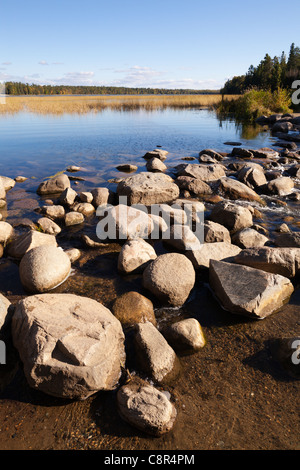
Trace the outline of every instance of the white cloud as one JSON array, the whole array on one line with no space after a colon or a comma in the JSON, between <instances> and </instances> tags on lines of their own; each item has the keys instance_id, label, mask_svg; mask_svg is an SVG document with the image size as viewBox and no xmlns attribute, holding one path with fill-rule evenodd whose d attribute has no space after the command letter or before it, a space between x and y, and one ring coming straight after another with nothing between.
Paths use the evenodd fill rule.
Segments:
<instances>
[{"instance_id":1,"label":"white cloud","mask_svg":"<svg viewBox=\"0 0 300 470\"><path fill-rule=\"evenodd\" d=\"M2 65L7 65L5 66L12 65L12 62L8 62L10 61L6 62L2 62Z\"/></svg>"},{"instance_id":2,"label":"white cloud","mask_svg":"<svg viewBox=\"0 0 300 470\"><path fill-rule=\"evenodd\" d=\"M37 63L40 65L44 65L42 66L50 65L46 62L48 61L42 60Z\"/></svg>"}]
</instances>

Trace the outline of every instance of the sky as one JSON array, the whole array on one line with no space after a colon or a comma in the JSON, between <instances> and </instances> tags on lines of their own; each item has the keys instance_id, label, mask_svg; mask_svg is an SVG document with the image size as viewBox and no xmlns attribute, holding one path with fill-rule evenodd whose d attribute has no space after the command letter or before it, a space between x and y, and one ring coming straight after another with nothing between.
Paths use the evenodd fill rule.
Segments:
<instances>
[{"instance_id":1,"label":"sky","mask_svg":"<svg viewBox=\"0 0 300 470\"><path fill-rule=\"evenodd\" d=\"M279 56L284 50L288 56L291 43L300 46L298 19L300 15L300 1L292 2L286 10L282 0L253 0L249 3L238 0L152 0L147 2L143 0L52 0L46 3L39 0L15 0L11 2L0 0L0 81L20 81L28 83L59 85L109 85L113 86L204 89L220 89L228 78L246 73L251 64L256 66L267 53Z\"/></svg>"}]
</instances>

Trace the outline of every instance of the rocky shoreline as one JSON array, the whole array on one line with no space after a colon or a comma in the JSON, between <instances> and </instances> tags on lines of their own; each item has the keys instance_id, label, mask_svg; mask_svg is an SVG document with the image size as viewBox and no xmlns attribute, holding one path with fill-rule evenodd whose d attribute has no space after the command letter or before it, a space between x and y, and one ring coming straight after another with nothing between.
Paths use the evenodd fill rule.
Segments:
<instances>
[{"instance_id":1,"label":"rocky shoreline","mask_svg":"<svg viewBox=\"0 0 300 470\"><path fill-rule=\"evenodd\" d=\"M1 294L0 333L4 341L11 335L23 365L25 375L30 386L47 394L64 399L83 400L100 391L117 391L118 410L122 419L149 435L160 436L173 429L177 413L174 401L162 391L165 384L174 382L181 373L180 356L199 353L207 344L200 322L194 318L157 322L153 303L177 309L184 306L196 290L199 275L206 278L213 294L224 311L256 320L275 314L288 302L298 285L300 266L300 234L285 223L270 231L265 227L263 212L271 201L284 206L289 201L300 204L299 182L300 178L299 122L292 115L260 119L260 123L270 125L280 140L281 151L265 148L257 150L234 146L228 154L209 149L200 150L198 163L183 163L171 169L171 175L167 173L168 152L159 148L144 154L146 170L135 174L136 167L125 167L130 174L118 183L116 193L102 186L78 193L71 187L72 179L66 173L81 171L79 167L68 168L66 172L41 183L37 189L42 204L37 211L41 216L36 223L28 224L21 232L5 221L0 221L0 239L2 256L10 258L18 265L20 282L29 295L13 305ZM124 276L139 275L149 297L131 291L117 297L111 310L95 300L69 293L51 293L72 275L73 265L82 256L79 248L62 249L56 238L71 227L82 226L92 218L97 220L98 209L109 207L116 227L115 242L120 244L117 269ZM188 204L195 215L204 214L202 242L198 239L188 226L184 209ZM300 337L286 338L280 348L285 351L283 363L293 378L299 378L299 372L290 359L294 351L285 345ZM84 249L103 250L111 241L100 240L89 233L82 236L81 242ZM2 176L0 180L0 204L4 208L7 191L23 180L21 176L13 179ZM165 254L157 254L151 234L157 229L168 250ZM160 204L161 216L146 213L131 205L151 205ZM170 234L164 238L168 228L165 223L164 213L171 222ZM129 205L121 203L125 196Z\"/></svg>"}]
</instances>

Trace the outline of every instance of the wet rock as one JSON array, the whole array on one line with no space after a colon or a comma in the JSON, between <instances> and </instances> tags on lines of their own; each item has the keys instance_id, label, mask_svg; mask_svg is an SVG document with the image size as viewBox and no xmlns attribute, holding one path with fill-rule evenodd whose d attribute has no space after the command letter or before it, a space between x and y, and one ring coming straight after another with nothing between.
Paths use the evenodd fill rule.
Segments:
<instances>
[{"instance_id":1,"label":"wet rock","mask_svg":"<svg viewBox=\"0 0 300 470\"><path fill-rule=\"evenodd\" d=\"M51 206L43 206L42 208L42 212L48 217L53 220L62 219L65 217L65 210L63 206L59 205L53 205Z\"/></svg>"},{"instance_id":2,"label":"wet rock","mask_svg":"<svg viewBox=\"0 0 300 470\"><path fill-rule=\"evenodd\" d=\"M210 243L221 242L231 243L231 239L229 230L224 226L218 223L208 220L204 222L204 240L206 243Z\"/></svg>"},{"instance_id":3,"label":"wet rock","mask_svg":"<svg viewBox=\"0 0 300 470\"><path fill-rule=\"evenodd\" d=\"M153 247L143 239L139 238L137 239L128 241L123 245L118 257L118 270L125 273L138 272L143 272L143 271L150 261L156 259L157 257L156 253Z\"/></svg>"},{"instance_id":4,"label":"wet rock","mask_svg":"<svg viewBox=\"0 0 300 470\"><path fill-rule=\"evenodd\" d=\"M219 202L214 206L210 215L210 220L211 220L225 226L232 234L244 228L251 227L253 224L253 218L251 212L247 208L228 202Z\"/></svg>"},{"instance_id":5,"label":"wet rock","mask_svg":"<svg viewBox=\"0 0 300 470\"><path fill-rule=\"evenodd\" d=\"M81 167L74 165L72 165L68 167L67 170L69 172L77 172L81 170Z\"/></svg>"},{"instance_id":6,"label":"wet rock","mask_svg":"<svg viewBox=\"0 0 300 470\"><path fill-rule=\"evenodd\" d=\"M20 262L19 271L21 281L24 288L30 292L35 293L42 293L53 289L65 281L70 274L71 266L70 259L61 248L43 245L32 249L25 254Z\"/></svg>"},{"instance_id":7,"label":"wet rock","mask_svg":"<svg viewBox=\"0 0 300 470\"><path fill-rule=\"evenodd\" d=\"M192 318L188 318L171 324L163 328L162 333L172 348L179 354L191 354L196 352L200 350L205 346L206 342L200 323L196 319Z\"/></svg>"},{"instance_id":8,"label":"wet rock","mask_svg":"<svg viewBox=\"0 0 300 470\"><path fill-rule=\"evenodd\" d=\"M257 319L262 319L279 310L289 299L294 290L293 286L288 278L246 266L219 261L211 260L210 264L209 273L210 285L223 308L234 314L239 314L251 317Z\"/></svg>"},{"instance_id":9,"label":"wet rock","mask_svg":"<svg viewBox=\"0 0 300 470\"><path fill-rule=\"evenodd\" d=\"M65 215L65 224L66 226L70 226L77 225L83 223L85 219L83 214L79 212L71 211Z\"/></svg>"},{"instance_id":10,"label":"wet rock","mask_svg":"<svg viewBox=\"0 0 300 470\"><path fill-rule=\"evenodd\" d=\"M266 236L260 233L254 229L252 228L245 228L235 233L232 238L232 242L242 248L261 247L265 245L269 240Z\"/></svg>"},{"instance_id":11,"label":"wet rock","mask_svg":"<svg viewBox=\"0 0 300 470\"><path fill-rule=\"evenodd\" d=\"M259 187L264 185L267 184L267 181L263 171L262 167L259 168L245 167L239 171L238 176L237 176L239 181L243 183L247 186L254 190Z\"/></svg>"},{"instance_id":12,"label":"wet rock","mask_svg":"<svg viewBox=\"0 0 300 470\"><path fill-rule=\"evenodd\" d=\"M204 243L199 250L190 250L185 253L192 263L196 270L200 269L204 269L208 268L211 260L226 260L231 261L233 257L240 253L241 249L237 246L233 244L225 242L215 242L213 243Z\"/></svg>"},{"instance_id":13,"label":"wet rock","mask_svg":"<svg viewBox=\"0 0 300 470\"><path fill-rule=\"evenodd\" d=\"M15 180L9 177L4 176L0 176L0 180L2 183L4 187L5 191L9 191L11 189L15 186Z\"/></svg>"},{"instance_id":14,"label":"wet rock","mask_svg":"<svg viewBox=\"0 0 300 470\"><path fill-rule=\"evenodd\" d=\"M179 370L179 361L174 351L161 334L152 323L148 322L144 323L139 323L135 328L135 333L134 340L138 365L141 371L145 374L149 374L152 379L159 383L166 383L177 377Z\"/></svg>"},{"instance_id":15,"label":"wet rock","mask_svg":"<svg viewBox=\"0 0 300 470\"><path fill-rule=\"evenodd\" d=\"M113 204L115 199L115 193L114 193L107 188L103 187L99 187L101 188L94 188L91 192L93 196L93 205L96 207L100 206L104 206L108 204Z\"/></svg>"},{"instance_id":16,"label":"wet rock","mask_svg":"<svg viewBox=\"0 0 300 470\"><path fill-rule=\"evenodd\" d=\"M142 295L137 292L131 291L127 292L116 299L112 308L112 312L125 328L131 327L139 323L151 322L156 327L156 320L153 305L149 299Z\"/></svg>"},{"instance_id":17,"label":"wet rock","mask_svg":"<svg viewBox=\"0 0 300 470\"><path fill-rule=\"evenodd\" d=\"M281 275L285 277L292 278L296 276L300 268L300 248L283 248L264 247L260 248L252 248L243 250L234 258L234 262L240 264L272 273Z\"/></svg>"},{"instance_id":18,"label":"wet rock","mask_svg":"<svg viewBox=\"0 0 300 470\"><path fill-rule=\"evenodd\" d=\"M184 166L184 168L179 172L179 176L187 176L202 180L204 182L209 182L218 180L221 178L225 177L225 172L223 166L218 164L213 165L199 164L189 164Z\"/></svg>"},{"instance_id":19,"label":"wet rock","mask_svg":"<svg viewBox=\"0 0 300 470\"><path fill-rule=\"evenodd\" d=\"M72 206L74 203L77 196L77 192L70 187L68 187L62 192L59 198L59 202L63 205Z\"/></svg>"},{"instance_id":20,"label":"wet rock","mask_svg":"<svg viewBox=\"0 0 300 470\"><path fill-rule=\"evenodd\" d=\"M72 399L84 399L101 390L111 390L115 388L120 377L121 365L125 363L124 336L120 323L108 309L94 300L70 294L44 294L30 296L18 303L12 321L12 330L14 345L18 350L24 366L25 375L30 386L50 395Z\"/></svg>"},{"instance_id":21,"label":"wet rock","mask_svg":"<svg viewBox=\"0 0 300 470\"><path fill-rule=\"evenodd\" d=\"M129 164L121 164L116 167L117 170L123 172L133 172L137 170L139 168L135 165Z\"/></svg>"},{"instance_id":22,"label":"wet rock","mask_svg":"<svg viewBox=\"0 0 300 470\"><path fill-rule=\"evenodd\" d=\"M92 203L93 201L93 196L91 192L81 192L79 195L80 200L84 203Z\"/></svg>"},{"instance_id":23,"label":"wet rock","mask_svg":"<svg viewBox=\"0 0 300 470\"><path fill-rule=\"evenodd\" d=\"M187 190L191 193L192 193L196 196L206 195L210 195L213 193L211 187L207 184L199 179L186 176L179 176L175 181L175 182L179 187L179 188L183 190L183 189Z\"/></svg>"},{"instance_id":24,"label":"wet rock","mask_svg":"<svg viewBox=\"0 0 300 470\"><path fill-rule=\"evenodd\" d=\"M285 121L286 122L277 121L272 127L272 133L280 132L287 133L291 130L292 130L294 126L293 125L291 122Z\"/></svg>"},{"instance_id":25,"label":"wet rock","mask_svg":"<svg viewBox=\"0 0 300 470\"><path fill-rule=\"evenodd\" d=\"M97 249L105 247L107 247L107 245L108 244L97 241L94 240L87 235L85 234L83 234L82 237L82 239L84 243L88 248Z\"/></svg>"},{"instance_id":26,"label":"wet rock","mask_svg":"<svg viewBox=\"0 0 300 470\"><path fill-rule=\"evenodd\" d=\"M275 245L279 247L289 247L300 248L300 232L290 232L286 233L279 233L275 234Z\"/></svg>"},{"instance_id":27,"label":"wet rock","mask_svg":"<svg viewBox=\"0 0 300 470\"><path fill-rule=\"evenodd\" d=\"M236 157L252 159L254 156L251 150L246 149L244 148L238 147L234 147L232 150L231 155L232 157Z\"/></svg>"},{"instance_id":28,"label":"wet rock","mask_svg":"<svg viewBox=\"0 0 300 470\"><path fill-rule=\"evenodd\" d=\"M0 200L4 200L6 197L6 193L4 185L2 181L0 179ZM2 206L3 202L2 204L1 202L1 208Z\"/></svg>"},{"instance_id":29,"label":"wet rock","mask_svg":"<svg viewBox=\"0 0 300 470\"><path fill-rule=\"evenodd\" d=\"M148 171L156 172L162 172L166 170L167 168L167 166L158 158L152 158L147 161L146 167Z\"/></svg>"},{"instance_id":30,"label":"wet rock","mask_svg":"<svg viewBox=\"0 0 300 470\"><path fill-rule=\"evenodd\" d=\"M147 173L143 172L136 175L130 176L118 184L117 190L118 196L127 196L127 201L128 205L139 204L149 205L154 204L158 204L175 200L179 195L179 188L173 181L171 177L162 173Z\"/></svg>"},{"instance_id":31,"label":"wet rock","mask_svg":"<svg viewBox=\"0 0 300 470\"><path fill-rule=\"evenodd\" d=\"M175 306L182 306L187 299L195 283L195 272L192 264L185 255L176 253L168 253L160 256L150 263L150 265L143 271L143 281L144 287L154 294L161 302Z\"/></svg>"},{"instance_id":32,"label":"wet rock","mask_svg":"<svg viewBox=\"0 0 300 470\"><path fill-rule=\"evenodd\" d=\"M16 182L20 183L24 182L29 178L22 176L17 176L15 179Z\"/></svg>"},{"instance_id":33,"label":"wet rock","mask_svg":"<svg viewBox=\"0 0 300 470\"><path fill-rule=\"evenodd\" d=\"M75 262L81 257L81 253L79 249L73 248L69 248L71 249L65 250L65 252L70 260L71 264Z\"/></svg>"},{"instance_id":34,"label":"wet rock","mask_svg":"<svg viewBox=\"0 0 300 470\"><path fill-rule=\"evenodd\" d=\"M283 233L289 233L290 231L289 226L288 228L287 224L284 223L282 224L277 228L276 227L276 232Z\"/></svg>"},{"instance_id":35,"label":"wet rock","mask_svg":"<svg viewBox=\"0 0 300 470\"><path fill-rule=\"evenodd\" d=\"M167 157L168 152L164 150L160 149L156 149L152 151L146 153L143 157L144 158L148 160L153 158L157 158L161 160L162 161L164 161Z\"/></svg>"},{"instance_id":36,"label":"wet rock","mask_svg":"<svg viewBox=\"0 0 300 470\"><path fill-rule=\"evenodd\" d=\"M37 194L43 195L61 193L67 188L70 187L70 181L67 175L63 174L56 177L54 177L40 184L37 190Z\"/></svg>"},{"instance_id":37,"label":"wet rock","mask_svg":"<svg viewBox=\"0 0 300 470\"><path fill-rule=\"evenodd\" d=\"M4 327L7 323L9 319L9 308L11 304L10 302L4 295L0 294L0 333L2 333Z\"/></svg>"},{"instance_id":38,"label":"wet rock","mask_svg":"<svg viewBox=\"0 0 300 470\"><path fill-rule=\"evenodd\" d=\"M199 162L202 163L213 164L218 163L218 160L215 159L209 155L201 154L203 155L199 156Z\"/></svg>"},{"instance_id":39,"label":"wet rock","mask_svg":"<svg viewBox=\"0 0 300 470\"><path fill-rule=\"evenodd\" d=\"M287 177L281 177L273 180L269 182L267 186L267 190L270 194L282 196L289 195L292 191L294 187L294 182L291 178Z\"/></svg>"},{"instance_id":40,"label":"wet rock","mask_svg":"<svg viewBox=\"0 0 300 470\"><path fill-rule=\"evenodd\" d=\"M223 156L219 153L214 150L210 149L205 149L201 151L200 150L199 157L201 157L203 155L207 155L218 161L219 161L223 160Z\"/></svg>"},{"instance_id":41,"label":"wet rock","mask_svg":"<svg viewBox=\"0 0 300 470\"><path fill-rule=\"evenodd\" d=\"M90 203L86 203L82 202L80 203L75 203L72 207L72 211L78 212L82 214L87 217L88 217L94 214L95 210L94 206Z\"/></svg>"},{"instance_id":42,"label":"wet rock","mask_svg":"<svg viewBox=\"0 0 300 470\"><path fill-rule=\"evenodd\" d=\"M55 236L47 234L32 230L20 235L12 240L8 247L8 252L9 256L17 259L21 259L28 251L39 246L47 245L48 246L52 246L56 247L57 245Z\"/></svg>"},{"instance_id":43,"label":"wet rock","mask_svg":"<svg viewBox=\"0 0 300 470\"><path fill-rule=\"evenodd\" d=\"M269 148L263 148L259 149L251 149L252 152L254 156L254 158L256 158L263 159L261 158L270 159L275 159L279 157L279 153L273 149Z\"/></svg>"},{"instance_id":44,"label":"wet rock","mask_svg":"<svg viewBox=\"0 0 300 470\"><path fill-rule=\"evenodd\" d=\"M61 232L61 228L53 221L50 219L46 217L45 217L38 219L37 223L40 229L45 233L52 235L56 235L60 233Z\"/></svg>"},{"instance_id":45,"label":"wet rock","mask_svg":"<svg viewBox=\"0 0 300 470\"><path fill-rule=\"evenodd\" d=\"M177 414L176 409L165 394L146 382L142 381L136 377L127 384L121 387L117 394L117 398L118 410L121 417L123 419L131 425L144 432L150 435L157 436L161 436L169 432L173 427Z\"/></svg>"},{"instance_id":46,"label":"wet rock","mask_svg":"<svg viewBox=\"0 0 300 470\"><path fill-rule=\"evenodd\" d=\"M3 221L0 221L0 243L2 244L6 244L11 238L13 234L14 230L12 226L8 223Z\"/></svg>"},{"instance_id":47,"label":"wet rock","mask_svg":"<svg viewBox=\"0 0 300 470\"><path fill-rule=\"evenodd\" d=\"M240 199L250 201L254 201L262 203L260 196L253 190L249 187L239 181L232 178L228 178L226 177L219 180L219 186L218 191L225 197L234 200Z\"/></svg>"}]
</instances>

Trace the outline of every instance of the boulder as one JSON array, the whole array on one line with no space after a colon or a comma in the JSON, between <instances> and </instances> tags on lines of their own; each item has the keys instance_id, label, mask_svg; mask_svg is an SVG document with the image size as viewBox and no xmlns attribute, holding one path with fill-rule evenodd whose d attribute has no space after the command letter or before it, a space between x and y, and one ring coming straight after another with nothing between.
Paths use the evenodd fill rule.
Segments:
<instances>
[{"instance_id":1,"label":"boulder","mask_svg":"<svg viewBox=\"0 0 300 470\"><path fill-rule=\"evenodd\" d=\"M153 261L149 265L143 272L143 283L144 287L154 294L161 302L175 306L180 306L184 304L188 297L195 283L195 272L192 264L185 255L177 253L168 253L159 256Z\"/></svg>"},{"instance_id":2,"label":"boulder","mask_svg":"<svg viewBox=\"0 0 300 470\"><path fill-rule=\"evenodd\" d=\"M174 406L165 394L148 383L136 377L127 384L122 386L117 393L117 399L118 411L122 419L131 425L147 434L158 437L168 433L172 428L175 422L177 414L176 410Z\"/></svg>"},{"instance_id":3,"label":"boulder","mask_svg":"<svg viewBox=\"0 0 300 470\"><path fill-rule=\"evenodd\" d=\"M137 239L128 241L124 244L118 257L118 270L125 273L137 272L143 272L143 271L150 261L156 259L157 257L156 253L153 247L143 239L139 238Z\"/></svg>"},{"instance_id":4,"label":"boulder","mask_svg":"<svg viewBox=\"0 0 300 470\"><path fill-rule=\"evenodd\" d=\"M179 354L191 354L196 352L200 350L205 346L206 342L200 323L194 318L188 318L183 320L175 322L163 328L161 332L175 352Z\"/></svg>"},{"instance_id":5,"label":"boulder","mask_svg":"<svg viewBox=\"0 0 300 470\"><path fill-rule=\"evenodd\" d=\"M203 155L207 155L218 161L219 161L223 160L223 156L219 153L214 150L210 149L205 149L199 152L199 157L201 157Z\"/></svg>"},{"instance_id":6,"label":"boulder","mask_svg":"<svg viewBox=\"0 0 300 470\"><path fill-rule=\"evenodd\" d=\"M54 235L54 236L60 233L61 232L61 228L52 220L47 217L43 217L38 220L37 223L39 227L43 232L47 234Z\"/></svg>"},{"instance_id":7,"label":"boulder","mask_svg":"<svg viewBox=\"0 0 300 470\"><path fill-rule=\"evenodd\" d=\"M221 242L231 243L231 239L229 230L224 226L218 223L208 220L204 222L204 240L206 243L210 243Z\"/></svg>"},{"instance_id":8,"label":"boulder","mask_svg":"<svg viewBox=\"0 0 300 470\"><path fill-rule=\"evenodd\" d=\"M71 266L70 260L66 253L60 248L53 246L48 246L44 245L32 249L25 254L20 262L19 271L21 281L24 288L30 292L37 293L42 293L53 289L65 281L70 274Z\"/></svg>"},{"instance_id":9,"label":"boulder","mask_svg":"<svg viewBox=\"0 0 300 470\"><path fill-rule=\"evenodd\" d=\"M234 259L234 262L240 264L272 273L281 275L285 277L292 278L296 276L300 268L300 248L285 248L264 247L260 248L251 248L242 250Z\"/></svg>"},{"instance_id":10,"label":"boulder","mask_svg":"<svg viewBox=\"0 0 300 470\"><path fill-rule=\"evenodd\" d=\"M235 147L232 149L231 156L235 157L252 159L254 156L251 150L240 147Z\"/></svg>"},{"instance_id":11,"label":"boulder","mask_svg":"<svg viewBox=\"0 0 300 470\"><path fill-rule=\"evenodd\" d=\"M65 210L63 206L59 205L52 205L50 206L43 206L42 209L43 214L45 214L47 218L48 217L53 220L62 219L65 217Z\"/></svg>"},{"instance_id":12,"label":"boulder","mask_svg":"<svg viewBox=\"0 0 300 470\"><path fill-rule=\"evenodd\" d=\"M129 164L121 164L116 167L117 170L119 171L128 173L136 171L139 168L135 165Z\"/></svg>"},{"instance_id":13,"label":"boulder","mask_svg":"<svg viewBox=\"0 0 300 470\"><path fill-rule=\"evenodd\" d=\"M218 164L208 165L204 164L189 164L184 166L184 168L179 172L179 176L187 176L202 180L203 182L207 182L219 180L221 178L225 177L225 173L223 165Z\"/></svg>"},{"instance_id":14,"label":"boulder","mask_svg":"<svg viewBox=\"0 0 300 470\"><path fill-rule=\"evenodd\" d=\"M99 187L101 188L94 188L91 192L93 196L93 205L96 207L100 206L104 206L108 204L112 204L114 203L115 195L112 191L107 188L103 187Z\"/></svg>"},{"instance_id":15,"label":"boulder","mask_svg":"<svg viewBox=\"0 0 300 470\"><path fill-rule=\"evenodd\" d=\"M63 205L72 206L74 203L77 196L77 192L70 187L67 187L61 194L59 198L59 202Z\"/></svg>"},{"instance_id":16,"label":"boulder","mask_svg":"<svg viewBox=\"0 0 300 470\"><path fill-rule=\"evenodd\" d=\"M37 190L37 193L41 195L54 194L58 193L62 193L65 189L70 187L70 181L67 175L63 174L56 177L54 177L40 184Z\"/></svg>"},{"instance_id":17,"label":"boulder","mask_svg":"<svg viewBox=\"0 0 300 470\"><path fill-rule=\"evenodd\" d=\"M52 246L56 248L57 244L55 236L43 233L36 231L32 230L18 236L9 244L8 249L8 254L13 258L20 259L30 250L39 246Z\"/></svg>"},{"instance_id":18,"label":"boulder","mask_svg":"<svg viewBox=\"0 0 300 470\"><path fill-rule=\"evenodd\" d=\"M14 230L12 226L8 223L3 221L0 221L0 243L2 244L6 244L11 238L14 232Z\"/></svg>"},{"instance_id":19,"label":"boulder","mask_svg":"<svg viewBox=\"0 0 300 470\"><path fill-rule=\"evenodd\" d=\"M14 187L16 182L15 180L9 177L4 176L0 176L0 182L2 183L5 190L6 191L8 191Z\"/></svg>"},{"instance_id":20,"label":"boulder","mask_svg":"<svg viewBox=\"0 0 300 470\"><path fill-rule=\"evenodd\" d=\"M10 302L4 295L0 294L0 333L1 335L3 329L7 323L9 319L9 308L11 304Z\"/></svg>"},{"instance_id":21,"label":"boulder","mask_svg":"<svg viewBox=\"0 0 300 470\"><path fill-rule=\"evenodd\" d=\"M135 291L129 291L119 297L118 296L112 307L112 312L125 328L131 327L139 323L151 322L156 327L156 320L153 305L149 299Z\"/></svg>"},{"instance_id":22,"label":"boulder","mask_svg":"<svg viewBox=\"0 0 300 470\"><path fill-rule=\"evenodd\" d=\"M152 379L159 383L166 383L173 380L178 375L180 367L179 365L179 361L174 351L162 335L151 322L138 323L135 328L135 332L134 341L138 366L143 373L148 375L149 374Z\"/></svg>"},{"instance_id":23,"label":"boulder","mask_svg":"<svg viewBox=\"0 0 300 470\"><path fill-rule=\"evenodd\" d=\"M255 319L262 319L279 310L289 299L294 290L293 286L289 279L280 275L269 273L246 266L219 261L211 260L209 271L209 279L210 285L223 308L234 314L239 314L251 317Z\"/></svg>"},{"instance_id":24,"label":"boulder","mask_svg":"<svg viewBox=\"0 0 300 470\"><path fill-rule=\"evenodd\" d=\"M228 177L220 179L219 184L218 191L219 189L220 194L229 199L234 200L240 199L250 201L254 201L262 203L260 196L252 189L239 181L232 178L226 178Z\"/></svg>"},{"instance_id":25,"label":"boulder","mask_svg":"<svg viewBox=\"0 0 300 470\"><path fill-rule=\"evenodd\" d=\"M176 249L181 251L192 250L196 250L201 248L201 241L196 235L190 227L186 225L175 224L170 227L169 237L163 236L163 240L169 245L172 246Z\"/></svg>"},{"instance_id":26,"label":"boulder","mask_svg":"<svg viewBox=\"0 0 300 470\"><path fill-rule=\"evenodd\" d=\"M232 234L244 228L251 227L253 224L253 220L252 215L248 208L235 204L228 202L222 202L224 201L218 203L214 206L210 215L210 220L211 220L225 226Z\"/></svg>"},{"instance_id":27,"label":"boulder","mask_svg":"<svg viewBox=\"0 0 300 470\"><path fill-rule=\"evenodd\" d=\"M210 260L230 260L234 257L241 252L241 248L233 244L225 242L215 242L213 243L204 243L199 250L188 250L185 254L189 259L193 265L196 270L209 268Z\"/></svg>"},{"instance_id":28,"label":"boulder","mask_svg":"<svg viewBox=\"0 0 300 470\"><path fill-rule=\"evenodd\" d=\"M271 194L276 195L283 196L291 194L292 191L294 187L294 182L291 178L287 177L279 177L269 182L267 186L267 191Z\"/></svg>"},{"instance_id":29,"label":"boulder","mask_svg":"<svg viewBox=\"0 0 300 470\"><path fill-rule=\"evenodd\" d=\"M210 195L213 193L213 192L210 186L206 183L199 179L187 176L179 176L175 181L175 182L179 187L181 189L188 190L191 194L192 192L195 196Z\"/></svg>"},{"instance_id":30,"label":"boulder","mask_svg":"<svg viewBox=\"0 0 300 470\"><path fill-rule=\"evenodd\" d=\"M71 248L67 250L65 250L65 252L70 260L71 264L78 260L81 256L81 253L79 249L75 248Z\"/></svg>"},{"instance_id":31,"label":"boulder","mask_svg":"<svg viewBox=\"0 0 300 470\"><path fill-rule=\"evenodd\" d=\"M118 183L117 192L119 196L126 196L127 200L127 204L131 205L136 204L140 204L147 205L171 202L179 197L179 189L170 176L162 173L149 172L150 173L143 172L129 177Z\"/></svg>"},{"instance_id":32,"label":"boulder","mask_svg":"<svg viewBox=\"0 0 300 470\"><path fill-rule=\"evenodd\" d=\"M245 228L235 233L232 238L232 243L242 248L249 248L256 247L256 248L264 246L269 240L266 236L260 233L256 230L252 228Z\"/></svg>"},{"instance_id":33,"label":"boulder","mask_svg":"<svg viewBox=\"0 0 300 470\"><path fill-rule=\"evenodd\" d=\"M262 167L257 168L249 167L246 166L239 171L237 176L239 181L241 182L250 188L254 190L268 183L267 182L263 169L262 168Z\"/></svg>"},{"instance_id":34,"label":"boulder","mask_svg":"<svg viewBox=\"0 0 300 470\"><path fill-rule=\"evenodd\" d=\"M162 172L166 170L167 168L165 164L158 158L152 158L147 161L146 167L148 171L156 172Z\"/></svg>"},{"instance_id":35,"label":"boulder","mask_svg":"<svg viewBox=\"0 0 300 470\"><path fill-rule=\"evenodd\" d=\"M83 214L79 212L71 211L65 215L65 224L66 226L70 226L77 225L83 223L85 219Z\"/></svg>"},{"instance_id":36,"label":"boulder","mask_svg":"<svg viewBox=\"0 0 300 470\"><path fill-rule=\"evenodd\" d=\"M94 214L95 210L94 206L90 203L84 202L80 202L82 203L75 203L72 207L72 211L78 212L82 214L87 217L88 217Z\"/></svg>"},{"instance_id":37,"label":"boulder","mask_svg":"<svg viewBox=\"0 0 300 470\"><path fill-rule=\"evenodd\" d=\"M157 158L163 161L167 158L168 151L167 151L160 149L155 149L155 150L147 152L143 157L144 158L147 160L154 158Z\"/></svg>"},{"instance_id":38,"label":"boulder","mask_svg":"<svg viewBox=\"0 0 300 470\"><path fill-rule=\"evenodd\" d=\"M285 233L279 233L275 234L275 245L279 247L283 247L300 248L300 232L289 232Z\"/></svg>"},{"instance_id":39,"label":"boulder","mask_svg":"<svg viewBox=\"0 0 300 470\"><path fill-rule=\"evenodd\" d=\"M30 386L50 395L71 399L84 399L101 390L112 390L116 388L121 372L121 365L125 363L124 336L120 323L109 310L95 300L70 294L44 294L26 297L17 304L12 321L12 332L14 344L24 365L24 372Z\"/></svg>"},{"instance_id":40,"label":"boulder","mask_svg":"<svg viewBox=\"0 0 300 470\"><path fill-rule=\"evenodd\" d=\"M93 196L91 192L82 192L79 194L79 198L81 202L88 203L92 203L93 201Z\"/></svg>"}]
</instances>

